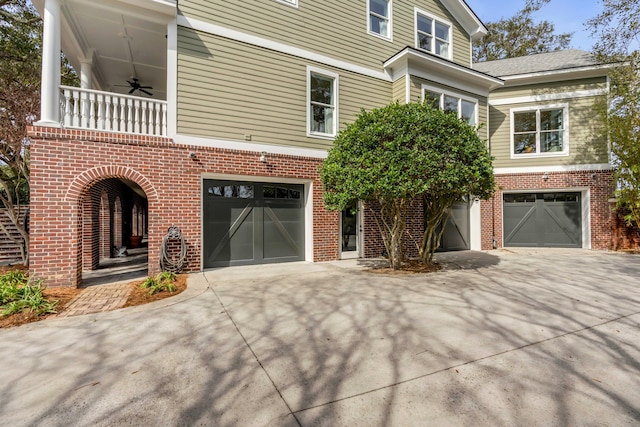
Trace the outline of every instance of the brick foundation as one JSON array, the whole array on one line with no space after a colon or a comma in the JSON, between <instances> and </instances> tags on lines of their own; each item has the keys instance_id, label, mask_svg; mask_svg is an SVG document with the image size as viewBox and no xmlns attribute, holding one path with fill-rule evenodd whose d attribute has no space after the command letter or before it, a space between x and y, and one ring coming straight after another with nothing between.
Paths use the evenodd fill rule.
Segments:
<instances>
[{"instance_id":1,"label":"brick foundation","mask_svg":"<svg viewBox=\"0 0 640 427\"><path fill-rule=\"evenodd\" d=\"M603 171L592 170L594 171L584 171L547 173L547 180L544 173L511 174L495 175L498 189L491 200L481 202L481 216L482 220L481 241L483 250L490 250L493 246L493 237L496 239L497 247L502 247L503 243L502 226L503 191L520 190L527 192L566 191L581 191L585 189L590 190L591 249L609 249L611 245L611 226L608 199L612 196L614 183L613 172L609 170Z\"/></svg>"},{"instance_id":2,"label":"brick foundation","mask_svg":"<svg viewBox=\"0 0 640 427\"><path fill-rule=\"evenodd\" d=\"M174 223L180 228L187 244L187 271L199 271L201 267L201 181L204 174L252 176L248 180L260 181L260 177L295 178L312 183L313 223L313 261L320 261L339 259L339 212L328 212L322 201L322 188L318 172L321 159L269 154L266 164L259 161L260 153L175 144L168 138L39 127L31 127L29 131L31 142L31 218L30 271L35 277L44 278L49 286L80 286L83 260L86 268L93 268L100 251L95 234L100 232L99 210L102 187L119 182L113 178L130 180L139 185L146 194L149 255L148 266L151 275L159 270L160 245L168 227ZM129 223L130 208L122 205L122 229L132 229ZM111 193L110 206L118 193L115 189ZM83 250L90 244L91 250ZM188 153L195 153L193 159Z\"/></svg>"}]
</instances>

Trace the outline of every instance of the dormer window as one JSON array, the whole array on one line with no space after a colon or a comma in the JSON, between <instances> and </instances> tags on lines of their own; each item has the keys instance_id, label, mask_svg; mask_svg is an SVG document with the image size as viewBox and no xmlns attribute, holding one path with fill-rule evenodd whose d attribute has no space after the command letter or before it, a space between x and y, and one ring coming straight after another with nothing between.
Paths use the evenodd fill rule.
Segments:
<instances>
[{"instance_id":1,"label":"dormer window","mask_svg":"<svg viewBox=\"0 0 640 427\"><path fill-rule=\"evenodd\" d=\"M368 29L369 33L391 40L392 28L391 14L392 10L392 0L367 0L368 16Z\"/></svg>"},{"instance_id":2,"label":"dormer window","mask_svg":"<svg viewBox=\"0 0 640 427\"><path fill-rule=\"evenodd\" d=\"M452 36L451 31L452 25L445 21L425 12L415 9L416 47L423 50L427 51L451 60L452 51L451 44Z\"/></svg>"}]
</instances>

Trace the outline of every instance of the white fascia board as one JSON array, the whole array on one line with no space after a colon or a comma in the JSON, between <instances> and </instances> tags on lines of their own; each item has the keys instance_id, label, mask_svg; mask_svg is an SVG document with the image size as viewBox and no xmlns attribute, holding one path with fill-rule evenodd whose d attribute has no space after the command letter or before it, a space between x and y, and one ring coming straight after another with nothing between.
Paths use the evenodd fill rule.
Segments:
<instances>
[{"instance_id":1,"label":"white fascia board","mask_svg":"<svg viewBox=\"0 0 640 427\"><path fill-rule=\"evenodd\" d=\"M607 164L578 164L574 165L567 165L545 166L522 167L500 168L494 168L494 175L516 174L539 173L569 172L584 171L606 171L613 170L614 166Z\"/></svg>"},{"instance_id":2,"label":"white fascia board","mask_svg":"<svg viewBox=\"0 0 640 427\"><path fill-rule=\"evenodd\" d=\"M337 68L363 75L386 81L392 81L390 75L382 71L378 71L324 55L271 40L234 30L211 23L198 20L178 15L177 20L178 25L211 34L276 51Z\"/></svg>"},{"instance_id":3,"label":"white fascia board","mask_svg":"<svg viewBox=\"0 0 640 427\"><path fill-rule=\"evenodd\" d=\"M75 2L86 5L99 10L103 10L134 17L147 21L153 22L164 25L171 19L177 15L177 6L174 2L162 1L136 0L118 0L106 1L84 0L75 0ZM74 3L69 3L71 8Z\"/></svg>"},{"instance_id":4,"label":"white fascia board","mask_svg":"<svg viewBox=\"0 0 640 427\"><path fill-rule=\"evenodd\" d=\"M406 48L388 60L383 65L385 69L394 69L404 66L408 63L411 68L416 68L416 64L427 70L440 71L454 78L459 78L476 83L478 87L483 87L490 91L500 87L504 84L503 80L455 63L417 50L412 48Z\"/></svg>"},{"instance_id":5,"label":"white fascia board","mask_svg":"<svg viewBox=\"0 0 640 427\"><path fill-rule=\"evenodd\" d=\"M177 12L177 1L173 0L117 0L118 2L123 3L145 9L150 10L174 17L176 16Z\"/></svg>"},{"instance_id":6,"label":"white fascia board","mask_svg":"<svg viewBox=\"0 0 640 427\"><path fill-rule=\"evenodd\" d=\"M311 149L298 147L265 144L236 140L225 140L219 139L198 137L180 134L176 134L173 139L175 143L185 145L205 147L211 147L223 149L254 152L259 153L266 152L267 154L276 154L323 159L328 157L328 150Z\"/></svg>"},{"instance_id":7,"label":"white fascia board","mask_svg":"<svg viewBox=\"0 0 640 427\"><path fill-rule=\"evenodd\" d=\"M605 64L595 66L546 71L542 72L521 74L504 76L499 76L504 82L505 87L539 83L582 79L594 77L600 77L607 76L609 71L619 65L617 64Z\"/></svg>"},{"instance_id":8,"label":"white fascia board","mask_svg":"<svg viewBox=\"0 0 640 427\"><path fill-rule=\"evenodd\" d=\"M472 40L476 40L488 34L488 30L476 15L463 0L442 0L442 4L446 7L463 27L471 37Z\"/></svg>"},{"instance_id":9,"label":"white fascia board","mask_svg":"<svg viewBox=\"0 0 640 427\"><path fill-rule=\"evenodd\" d=\"M495 100L489 100L489 105L496 106L525 103L535 103L552 101L570 99L599 96L607 95L609 91L607 87L600 89L582 90L576 91L552 93L529 96L525 96L499 99Z\"/></svg>"},{"instance_id":10,"label":"white fascia board","mask_svg":"<svg viewBox=\"0 0 640 427\"><path fill-rule=\"evenodd\" d=\"M410 48L406 48L383 64L387 71L396 78L401 77L402 73L408 72L409 74L481 96L488 97L489 92L503 85L502 80L434 56Z\"/></svg>"}]
</instances>

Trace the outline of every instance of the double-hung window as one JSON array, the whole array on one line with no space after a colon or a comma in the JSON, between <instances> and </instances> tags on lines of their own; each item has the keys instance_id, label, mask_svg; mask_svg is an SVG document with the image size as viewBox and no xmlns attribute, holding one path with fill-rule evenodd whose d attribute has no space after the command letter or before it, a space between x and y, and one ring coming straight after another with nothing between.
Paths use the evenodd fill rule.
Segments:
<instances>
[{"instance_id":1,"label":"double-hung window","mask_svg":"<svg viewBox=\"0 0 640 427\"><path fill-rule=\"evenodd\" d=\"M511 131L512 158L540 156L568 155L568 104L540 107L528 107L511 109Z\"/></svg>"},{"instance_id":2,"label":"double-hung window","mask_svg":"<svg viewBox=\"0 0 640 427\"><path fill-rule=\"evenodd\" d=\"M369 33L385 38L390 39L392 38L392 0L367 0L368 28Z\"/></svg>"},{"instance_id":3,"label":"double-hung window","mask_svg":"<svg viewBox=\"0 0 640 427\"><path fill-rule=\"evenodd\" d=\"M423 50L427 51L451 60L452 50L451 46L452 34L452 24L418 9L415 9L415 17L416 47Z\"/></svg>"},{"instance_id":4,"label":"double-hung window","mask_svg":"<svg viewBox=\"0 0 640 427\"><path fill-rule=\"evenodd\" d=\"M338 74L308 66L307 84L308 100L308 136L331 138L335 136L337 132L338 112Z\"/></svg>"},{"instance_id":5,"label":"double-hung window","mask_svg":"<svg viewBox=\"0 0 640 427\"><path fill-rule=\"evenodd\" d=\"M423 85L423 101L429 103L435 108L441 109L446 112L454 113L467 123L473 126L477 125L477 120L478 100L458 94L442 91L437 88Z\"/></svg>"}]
</instances>

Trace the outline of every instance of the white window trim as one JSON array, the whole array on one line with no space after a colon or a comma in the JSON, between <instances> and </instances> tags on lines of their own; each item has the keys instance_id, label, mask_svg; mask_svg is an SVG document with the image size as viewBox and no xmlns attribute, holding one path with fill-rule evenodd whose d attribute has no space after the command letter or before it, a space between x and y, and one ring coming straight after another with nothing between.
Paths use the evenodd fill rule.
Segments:
<instances>
[{"instance_id":1,"label":"white window trim","mask_svg":"<svg viewBox=\"0 0 640 427\"><path fill-rule=\"evenodd\" d=\"M296 8L298 8L298 0L275 0L286 5Z\"/></svg>"},{"instance_id":2,"label":"white window trim","mask_svg":"<svg viewBox=\"0 0 640 427\"><path fill-rule=\"evenodd\" d=\"M459 93L450 91L434 86L422 84L421 93L421 101L424 102L425 98L425 91L435 92L440 94L440 103L439 108L444 110L444 96L447 95L453 97L459 98L458 107L458 118L461 118L461 101L464 100L475 104L475 118L474 116L475 123L475 127L479 127L479 102L477 98L470 97Z\"/></svg>"},{"instance_id":3,"label":"white window trim","mask_svg":"<svg viewBox=\"0 0 640 427\"><path fill-rule=\"evenodd\" d=\"M570 140L569 106L568 102L567 103L551 104L514 108L510 109L510 158L514 160L519 159L543 158L548 157L564 157L569 156L570 152L569 147ZM551 109L563 109L563 151L555 152L546 152L542 153L538 150L534 153L515 154L514 151L514 113L526 111L537 111L537 122L539 119L539 112L542 110L549 110ZM536 129L536 147L540 149L540 130Z\"/></svg>"},{"instance_id":4,"label":"white window trim","mask_svg":"<svg viewBox=\"0 0 640 427\"><path fill-rule=\"evenodd\" d=\"M370 13L371 15L370 6L370 0L366 0L366 12L367 30L368 34L372 35L379 38L392 42L393 40L393 0L388 0L388 31L389 35L387 36L371 31L371 26Z\"/></svg>"},{"instance_id":5,"label":"white window trim","mask_svg":"<svg viewBox=\"0 0 640 427\"><path fill-rule=\"evenodd\" d=\"M307 96L306 94L307 106L306 110L307 118L306 120L307 124L307 137L333 140L337 134L339 119L339 74L328 70L311 66L307 66L307 84L306 88ZM311 73L319 74L333 79L334 103L335 103L334 110L333 128L331 133L319 133L311 131L311 122L310 118L311 114Z\"/></svg>"},{"instance_id":6,"label":"white window trim","mask_svg":"<svg viewBox=\"0 0 640 427\"><path fill-rule=\"evenodd\" d=\"M430 13L416 7L414 7L414 46L421 51L428 52L436 56L442 57L446 59L452 60L453 56L453 27L452 23L442 18L436 16ZM418 28L418 14L422 15L433 20L433 24L432 47L431 51L424 50L419 47ZM448 55L446 56L439 55L435 53L435 21L439 21L441 23L449 26L449 44Z\"/></svg>"}]
</instances>

